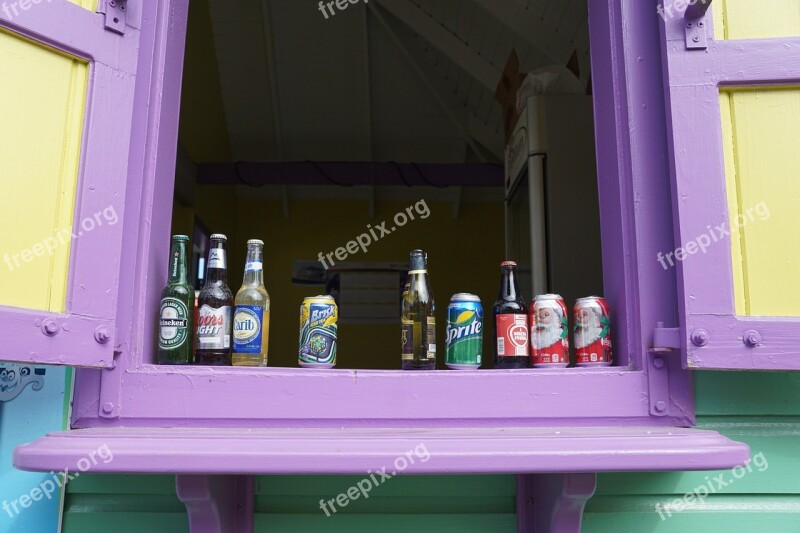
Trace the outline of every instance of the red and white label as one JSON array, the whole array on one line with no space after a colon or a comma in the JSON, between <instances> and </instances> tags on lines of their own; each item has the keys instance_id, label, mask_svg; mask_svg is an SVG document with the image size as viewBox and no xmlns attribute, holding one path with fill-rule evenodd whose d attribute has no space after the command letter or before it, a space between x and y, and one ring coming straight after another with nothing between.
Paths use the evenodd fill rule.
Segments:
<instances>
[{"instance_id":1,"label":"red and white label","mask_svg":"<svg viewBox=\"0 0 800 533\"><path fill-rule=\"evenodd\" d=\"M497 340L497 354L501 357L529 356L529 338L527 322L527 315L523 314L498 314L495 318L496 322Z\"/></svg>"}]
</instances>

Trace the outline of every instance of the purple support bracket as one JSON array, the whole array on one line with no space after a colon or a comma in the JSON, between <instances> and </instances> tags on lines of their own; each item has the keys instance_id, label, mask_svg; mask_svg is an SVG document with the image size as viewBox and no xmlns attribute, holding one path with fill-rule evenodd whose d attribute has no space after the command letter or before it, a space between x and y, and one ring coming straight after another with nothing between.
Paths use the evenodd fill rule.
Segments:
<instances>
[{"instance_id":1,"label":"purple support bracket","mask_svg":"<svg viewBox=\"0 0 800 533\"><path fill-rule=\"evenodd\" d=\"M176 486L178 498L186 505L191 533L252 533L254 529L254 481L252 476L232 475L182 475L176 475Z\"/></svg>"},{"instance_id":2,"label":"purple support bracket","mask_svg":"<svg viewBox=\"0 0 800 533\"><path fill-rule=\"evenodd\" d=\"M692 50L703 50L708 48L707 24L705 18L712 0L699 0L694 4L690 5L687 9L684 16L685 30L686 48Z\"/></svg>"},{"instance_id":3,"label":"purple support bracket","mask_svg":"<svg viewBox=\"0 0 800 533\"><path fill-rule=\"evenodd\" d=\"M596 488L596 473L567 473L565 474L531 474L517 475L517 533L580 533L584 505L594 493Z\"/></svg>"},{"instance_id":4,"label":"purple support bracket","mask_svg":"<svg viewBox=\"0 0 800 533\"><path fill-rule=\"evenodd\" d=\"M105 28L110 31L124 35L126 30L127 8L127 0L101 0L98 4L98 13L103 13L105 16Z\"/></svg>"}]
</instances>

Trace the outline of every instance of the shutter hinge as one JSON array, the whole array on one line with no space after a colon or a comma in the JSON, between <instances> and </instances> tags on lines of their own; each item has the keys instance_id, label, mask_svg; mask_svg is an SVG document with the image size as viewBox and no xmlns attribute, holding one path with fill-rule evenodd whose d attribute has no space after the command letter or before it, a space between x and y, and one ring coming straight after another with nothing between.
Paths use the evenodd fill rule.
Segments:
<instances>
[{"instance_id":1,"label":"shutter hinge","mask_svg":"<svg viewBox=\"0 0 800 533\"><path fill-rule=\"evenodd\" d=\"M708 38L707 31L708 23L706 15L711 5L712 0L696 0L693 4L689 5L684 15L685 35L686 48L690 50L705 50L708 46L707 42Z\"/></svg>"},{"instance_id":2,"label":"shutter hinge","mask_svg":"<svg viewBox=\"0 0 800 533\"><path fill-rule=\"evenodd\" d=\"M680 328L665 328L663 322L658 322L654 330L653 337L653 346L651 351L656 352L665 352L673 350L680 349L682 340L681 335Z\"/></svg>"},{"instance_id":3,"label":"shutter hinge","mask_svg":"<svg viewBox=\"0 0 800 533\"><path fill-rule=\"evenodd\" d=\"M98 3L98 8L97 12L105 15L105 29L120 34L124 36L126 29L127 0L100 0Z\"/></svg>"}]
</instances>

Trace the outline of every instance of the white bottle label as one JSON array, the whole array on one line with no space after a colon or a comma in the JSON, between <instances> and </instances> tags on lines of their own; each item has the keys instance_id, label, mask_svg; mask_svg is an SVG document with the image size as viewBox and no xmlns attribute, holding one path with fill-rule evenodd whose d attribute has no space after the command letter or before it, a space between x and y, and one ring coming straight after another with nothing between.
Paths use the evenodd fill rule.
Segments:
<instances>
[{"instance_id":1,"label":"white bottle label","mask_svg":"<svg viewBox=\"0 0 800 533\"><path fill-rule=\"evenodd\" d=\"M225 249L215 248L210 251L209 255L208 264L208 268L212 268L223 269L227 268L226 253Z\"/></svg>"}]
</instances>

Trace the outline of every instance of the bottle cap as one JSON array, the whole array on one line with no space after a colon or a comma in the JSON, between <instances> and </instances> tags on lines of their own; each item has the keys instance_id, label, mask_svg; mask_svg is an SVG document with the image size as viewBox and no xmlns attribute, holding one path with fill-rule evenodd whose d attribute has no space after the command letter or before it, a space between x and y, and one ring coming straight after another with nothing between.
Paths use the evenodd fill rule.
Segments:
<instances>
[{"instance_id":1,"label":"bottle cap","mask_svg":"<svg viewBox=\"0 0 800 533\"><path fill-rule=\"evenodd\" d=\"M247 245L257 245L264 246L264 242L261 240L256 239L252 239L247 241Z\"/></svg>"},{"instance_id":2,"label":"bottle cap","mask_svg":"<svg viewBox=\"0 0 800 533\"><path fill-rule=\"evenodd\" d=\"M501 263L501 267L513 266L516 267L517 265L518 264L514 261L504 261Z\"/></svg>"},{"instance_id":3,"label":"bottle cap","mask_svg":"<svg viewBox=\"0 0 800 533\"><path fill-rule=\"evenodd\" d=\"M172 238L173 241L182 242L187 242L189 241L189 237L185 235L174 235Z\"/></svg>"},{"instance_id":4,"label":"bottle cap","mask_svg":"<svg viewBox=\"0 0 800 533\"><path fill-rule=\"evenodd\" d=\"M210 237L210 239L215 240L220 240L227 241L227 239L226 235L222 234L212 234Z\"/></svg>"}]
</instances>

